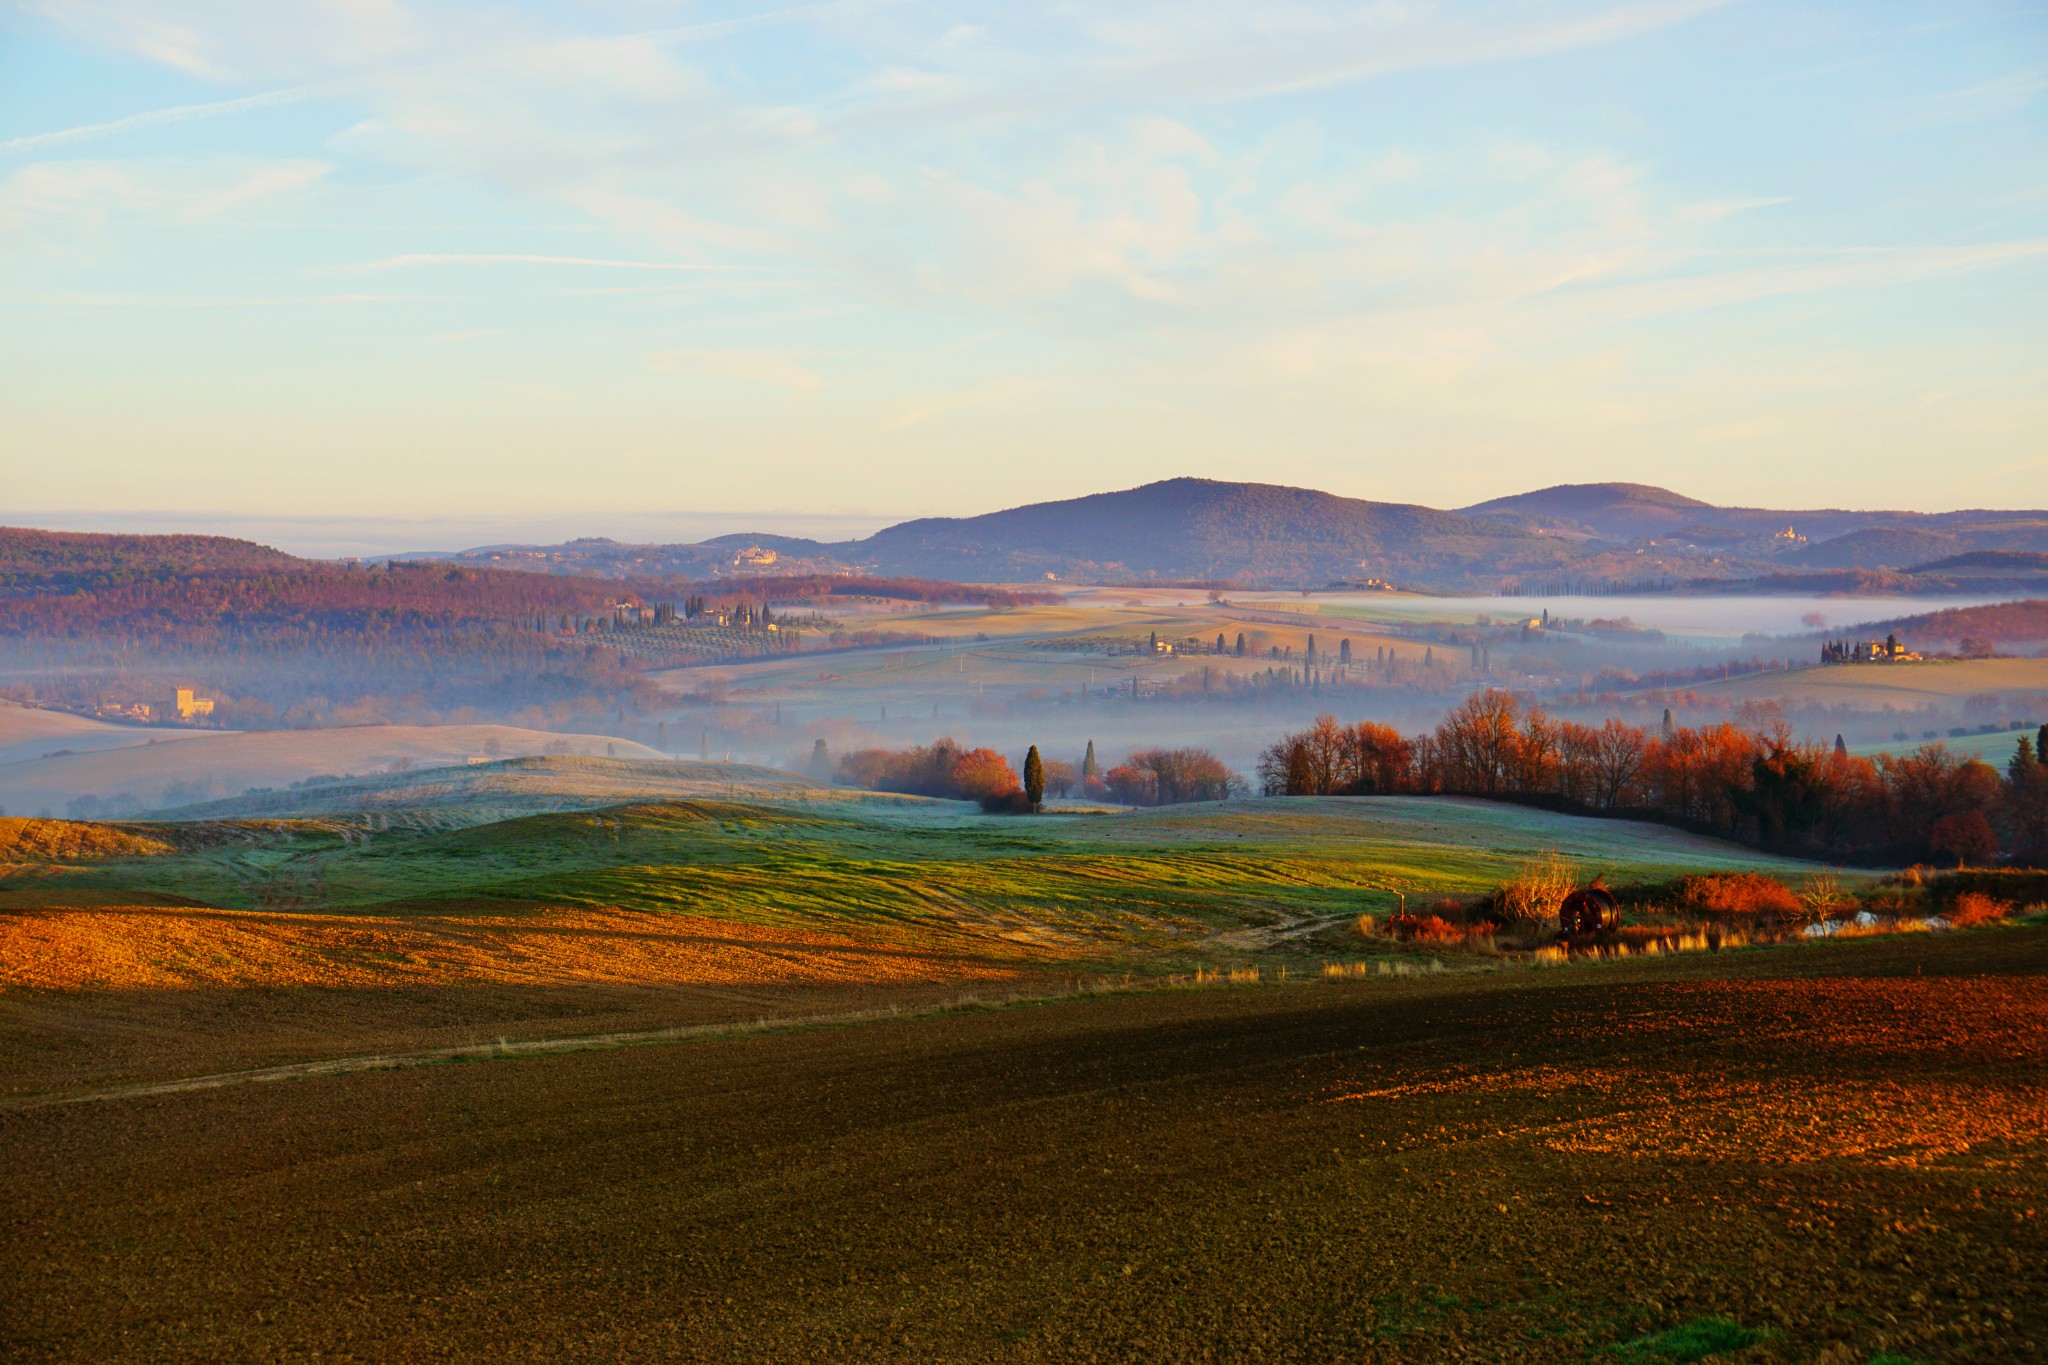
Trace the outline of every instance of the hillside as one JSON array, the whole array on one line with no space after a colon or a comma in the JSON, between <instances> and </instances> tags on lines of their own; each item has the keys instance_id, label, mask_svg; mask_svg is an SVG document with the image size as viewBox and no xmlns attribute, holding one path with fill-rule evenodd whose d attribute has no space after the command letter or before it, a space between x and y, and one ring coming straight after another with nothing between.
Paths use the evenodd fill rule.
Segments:
<instances>
[{"instance_id":1,"label":"hillside","mask_svg":"<svg viewBox=\"0 0 2048 1365\"><path fill-rule=\"evenodd\" d=\"M313 778L465 764L468 760L546 754L590 755L659 760L662 756L647 746L599 735L554 733L496 725L407 726L372 725L329 729L232 733L173 731L143 743L113 750L56 755L0 764L0 802L11 814L66 813L74 803L89 799L95 804L77 808L85 815L119 815L231 796L252 787L284 787Z\"/></svg>"},{"instance_id":2,"label":"hillside","mask_svg":"<svg viewBox=\"0 0 2048 1365\"><path fill-rule=\"evenodd\" d=\"M1158 578L1322 581L1335 575L1421 575L1444 581L1464 581L1496 572L1501 565L1555 564L1562 550L1521 530L1419 506L1362 501L1305 489L1183 478L1116 492L1021 507L970 518L931 518L902 523L857 543L857 553L891 565L894 570L943 577L1030 578L1049 573L1108 578Z\"/></svg>"},{"instance_id":3,"label":"hillside","mask_svg":"<svg viewBox=\"0 0 2048 1365\"><path fill-rule=\"evenodd\" d=\"M0 596L27 589L76 591L144 580L174 580L209 574L279 572L308 567L307 561L250 541L205 535L106 534L0 527Z\"/></svg>"},{"instance_id":4,"label":"hillside","mask_svg":"<svg viewBox=\"0 0 2048 1365\"><path fill-rule=\"evenodd\" d=\"M439 825L484 823L527 814L587 809L632 801L822 796L801 779L775 769L710 761L615 758L545 754L496 761L360 776L232 797L161 812L159 818L181 820L309 818L395 814L413 822Z\"/></svg>"},{"instance_id":5,"label":"hillside","mask_svg":"<svg viewBox=\"0 0 2048 1365\"><path fill-rule=\"evenodd\" d=\"M1647 536L1688 526L1698 520L1697 513L1717 511L1709 504L1658 487L1631 483L1561 485L1496 499L1460 510L1467 516L1491 518L1518 525L1568 529L1612 539Z\"/></svg>"},{"instance_id":6,"label":"hillside","mask_svg":"<svg viewBox=\"0 0 2048 1365\"><path fill-rule=\"evenodd\" d=\"M124 747L146 743L153 735L139 727L115 724L58 711L20 705L0 699L0 766L40 757L58 750L78 752Z\"/></svg>"}]
</instances>

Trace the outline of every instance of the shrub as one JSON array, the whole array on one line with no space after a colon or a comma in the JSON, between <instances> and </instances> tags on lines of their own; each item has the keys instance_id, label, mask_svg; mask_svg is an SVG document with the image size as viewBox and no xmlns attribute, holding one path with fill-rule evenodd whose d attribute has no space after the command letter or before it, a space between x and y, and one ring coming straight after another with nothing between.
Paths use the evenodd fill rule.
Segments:
<instances>
[{"instance_id":1,"label":"shrub","mask_svg":"<svg viewBox=\"0 0 2048 1365\"><path fill-rule=\"evenodd\" d=\"M1965 891L1958 895L1947 910L1946 917L1952 927L1963 928L2000 921L2012 913L2014 907L2009 903L1976 891Z\"/></svg>"},{"instance_id":2,"label":"shrub","mask_svg":"<svg viewBox=\"0 0 2048 1365\"><path fill-rule=\"evenodd\" d=\"M1576 889L1577 876L1572 864L1552 851L1524 864L1515 877L1500 889L1493 901L1495 911L1505 923L1528 925L1554 922L1565 899Z\"/></svg>"},{"instance_id":3,"label":"shrub","mask_svg":"<svg viewBox=\"0 0 2048 1365\"><path fill-rule=\"evenodd\" d=\"M1687 906L1700 912L1717 915L1764 915L1797 916L1802 912L1801 901L1791 890L1773 878L1754 872L1694 874L1680 880L1680 894Z\"/></svg>"},{"instance_id":4,"label":"shrub","mask_svg":"<svg viewBox=\"0 0 2048 1365\"><path fill-rule=\"evenodd\" d=\"M1397 937L1405 941L1441 943L1461 943L1468 937L1467 928L1454 924L1435 914L1425 915L1396 915L1389 923Z\"/></svg>"}]
</instances>

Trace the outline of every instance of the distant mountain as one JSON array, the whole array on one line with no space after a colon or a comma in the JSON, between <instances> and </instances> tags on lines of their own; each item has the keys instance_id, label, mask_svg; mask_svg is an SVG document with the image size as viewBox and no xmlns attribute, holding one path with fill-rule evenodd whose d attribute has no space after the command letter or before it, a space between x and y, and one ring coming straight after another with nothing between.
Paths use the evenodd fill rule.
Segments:
<instances>
[{"instance_id":1,"label":"distant mountain","mask_svg":"<svg viewBox=\"0 0 2048 1365\"><path fill-rule=\"evenodd\" d=\"M1716 510L1709 504L1658 487L1631 483L1561 485L1493 500L1461 510L1468 516L1498 519L1526 527L1541 526L1611 539L1632 539L1697 523L1696 512Z\"/></svg>"},{"instance_id":2,"label":"distant mountain","mask_svg":"<svg viewBox=\"0 0 2048 1365\"><path fill-rule=\"evenodd\" d=\"M1178 478L1134 488L956 518L926 518L899 523L864 539L832 543L755 531L687 545L635 545L588 539L555 546L501 546L434 557L482 565L604 577L680 574L704 579L843 572L975 582L1231 581L1248 585L1293 586L1380 577L1404 586L1464 590L1574 582L1647 583L1752 579L1786 585L1807 576L1887 575L1926 561L1976 552L2048 553L2048 513L2030 511L1909 512L1724 508L1659 487L1632 483L1558 485L1453 511L1351 498L1286 486Z\"/></svg>"},{"instance_id":3,"label":"distant mountain","mask_svg":"<svg viewBox=\"0 0 2048 1365\"><path fill-rule=\"evenodd\" d=\"M1560 563L1570 551L1521 527L1416 506L1356 500L1307 489L1180 478L1128 490L1021 507L970 518L931 518L902 523L838 550L891 572L943 578L995 578L1012 581L1051 575L1111 580L1236 580L1320 584L1334 577L1416 577L1463 583L1493 578L1506 566L1543 569Z\"/></svg>"}]
</instances>

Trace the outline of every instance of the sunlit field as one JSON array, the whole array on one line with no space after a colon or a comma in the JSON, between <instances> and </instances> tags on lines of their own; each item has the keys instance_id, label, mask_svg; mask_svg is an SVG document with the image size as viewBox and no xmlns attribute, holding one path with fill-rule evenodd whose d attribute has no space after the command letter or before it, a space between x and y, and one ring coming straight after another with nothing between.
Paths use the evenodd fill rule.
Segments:
<instances>
[{"instance_id":1,"label":"sunlit field","mask_svg":"<svg viewBox=\"0 0 2048 1365\"><path fill-rule=\"evenodd\" d=\"M0 1271L16 1289L0 1333L11 1359L212 1358L223 1354L738 1360L1435 1359L2014 1360L2045 1330L2048 930L2036 927L1514 973L1206 985L549 1055L473 1051L418 1064L72 1103L10 1101Z\"/></svg>"}]
</instances>

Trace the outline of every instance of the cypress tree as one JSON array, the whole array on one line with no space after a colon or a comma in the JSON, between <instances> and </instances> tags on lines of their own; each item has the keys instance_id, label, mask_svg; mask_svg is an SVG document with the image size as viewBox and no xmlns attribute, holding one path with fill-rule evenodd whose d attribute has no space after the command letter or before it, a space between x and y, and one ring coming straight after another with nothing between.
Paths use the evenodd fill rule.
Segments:
<instances>
[{"instance_id":1,"label":"cypress tree","mask_svg":"<svg viewBox=\"0 0 2048 1365\"><path fill-rule=\"evenodd\" d=\"M1149 647L1152 653L1157 654L1158 637L1156 630L1150 633Z\"/></svg>"},{"instance_id":2,"label":"cypress tree","mask_svg":"<svg viewBox=\"0 0 2048 1365\"><path fill-rule=\"evenodd\" d=\"M1086 750L1081 767L1081 775L1084 780L1098 778L1100 772L1092 739L1087 742Z\"/></svg>"},{"instance_id":3,"label":"cypress tree","mask_svg":"<svg viewBox=\"0 0 2048 1365\"><path fill-rule=\"evenodd\" d=\"M658 723L657 746L665 755L668 750L668 733L665 719Z\"/></svg>"},{"instance_id":4,"label":"cypress tree","mask_svg":"<svg viewBox=\"0 0 2048 1365\"><path fill-rule=\"evenodd\" d=\"M1834 744L1834 751L1837 759L1845 759L1849 756L1844 737L1841 733L1837 733Z\"/></svg>"},{"instance_id":5,"label":"cypress tree","mask_svg":"<svg viewBox=\"0 0 2048 1365\"><path fill-rule=\"evenodd\" d=\"M1226 651L1226 643L1224 634L1220 630L1216 640L1215 651L1218 656L1222 656Z\"/></svg>"},{"instance_id":6,"label":"cypress tree","mask_svg":"<svg viewBox=\"0 0 2048 1365\"><path fill-rule=\"evenodd\" d=\"M1241 631L1236 635L1235 646L1235 655L1240 658L1245 657L1247 649L1245 636Z\"/></svg>"},{"instance_id":7,"label":"cypress tree","mask_svg":"<svg viewBox=\"0 0 2048 1365\"><path fill-rule=\"evenodd\" d=\"M832 763L826 740L821 737L815 740L809 766L809 773L812 778L821 782L831 779Z\"/></svg>"},{"instance_id":8,"label":"cypress tree","mask_svg":"<svg viewBox=\"0 0 2048 1365\"><path fill-rule=\"evenodd\" d=\"M1034 743L1029 749L1024 762L1023 781L1026 796L1034 813L1038 811L1042 802L1045 784L1044 768L1038 748Z\"/></svg>"}]
</instances>

